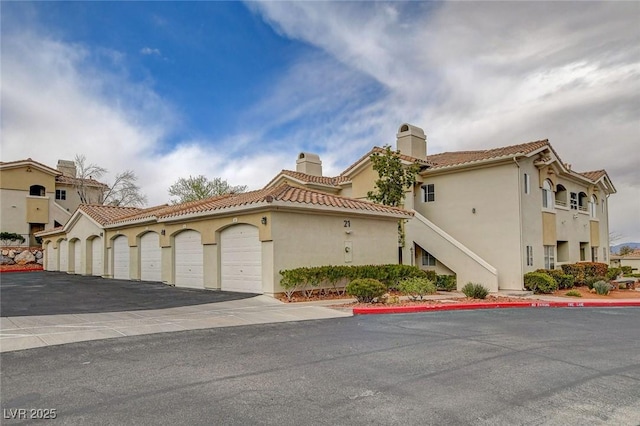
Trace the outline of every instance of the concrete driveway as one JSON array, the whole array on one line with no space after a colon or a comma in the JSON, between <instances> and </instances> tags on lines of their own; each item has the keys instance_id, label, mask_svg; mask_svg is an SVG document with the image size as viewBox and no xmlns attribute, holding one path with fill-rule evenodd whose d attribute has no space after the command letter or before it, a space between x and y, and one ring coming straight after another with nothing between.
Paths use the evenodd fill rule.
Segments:
<instances>
[{"instance_id":1,"label":"concrete driveway","mask_svg":"<svg viewBox=\"0 0 640 426\"><path fill-rule=\"evenodd\" d=\"M0 288L1 308L0 315L4 317L117 312L172 308L244 299L257 296L254 294L179 288L160 283L106 279L99 277L74 275L58 272L40 271L42 272L8 273L2 274Z\"/></svg>"}]
</instances>

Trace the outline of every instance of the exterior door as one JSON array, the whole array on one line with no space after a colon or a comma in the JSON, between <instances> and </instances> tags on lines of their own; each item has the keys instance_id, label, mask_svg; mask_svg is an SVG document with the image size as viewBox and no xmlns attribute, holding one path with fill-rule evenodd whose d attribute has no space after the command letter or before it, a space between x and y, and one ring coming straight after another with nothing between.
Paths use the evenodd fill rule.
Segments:
<instances>
[{"instance_id":1,"label":"exterior door","mask_svg":"<svg viewBox=\"0 0 640 426\"><path fill-rule=\"evenodd\" d=\"M159 241L159 235L154 232L149 232L140 237L140 257L141 279L143 281L161 281L161 249Z\"/></svg>"},{"instance_id":2,"label":"exterior door","mask_svg":"<svg viewBox=\"0 0 640 426\"><path fill-rule=\"evenodd\" d=\"M263 293L262 282L262 254L258 228L250 225L242 224L227 228L221 232L221 290L254 293Z\"/></svg>"},{"instance_id":3,"label":"exterior door","mask_svg":"<svg viewBox=\"0 0 640 426\"><path fill-rule=\"evenodd\" d=\"M203 247L201 241L201 236L199 232L191 230L180 232L174 239L175 283L176 287L204 288Z\"/></svg>"},{"instance_id":4,"label":"exterior door","mask_svg":"<svg viewBox=\"0 0 640 426\"><path fill-rule=\"evenodd\" d=\"M115 239L112 244L113 250L113 277L116 279L130 279L129 268L129 251L128 238L125 236L120 236Z\"/></svg>"},{"instance_id":5,"label":"exterior door","mask_svg":"<svg viewBox=\"0 0 640 426\"><path fill-rule=\"evenodd\" d=\"M68 242L65 240L59 242L58 246L59 256L59 270L62 272L68 272L68 255L69 257L68 248Z\"/></svg>"},{"instance_id":6,"label":"exterior door","mask_svg":"<svg viewBox=\"0 0 640 426\"><path fill-rule=\"evenodd\" d=\"M57 271L58 269L57 258L56 260L57 251L55 251L53 247L55 245L51 242L49 242L46 246L45 250L46 254L46 270L51 271Z\"/></svg>"},{"instance_id":7,"label":"exterior door","mask_svg":"<svg viewBox=\"0 0 640 426\"><path fill-rule=\"evenodd\" d=\"M83 272L81 268L82 259L81 258L81 241L77 239L74 243L74 273L77 274L82 274Z\"/></svg>"}]
</instances>

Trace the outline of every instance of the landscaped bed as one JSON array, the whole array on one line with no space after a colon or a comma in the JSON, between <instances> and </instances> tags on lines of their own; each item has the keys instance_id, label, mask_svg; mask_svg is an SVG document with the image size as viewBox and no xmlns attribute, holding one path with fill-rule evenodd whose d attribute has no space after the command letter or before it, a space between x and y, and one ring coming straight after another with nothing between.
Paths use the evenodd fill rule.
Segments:
<instances>
[{"instance_id":1,"label":"landscaped bed","mask_svg":"<svg viewBox=\"0 0 640 426\"><path fill-rule=\"evenodd\" d=\"M6 272L29 271L38 271L43 270L43 266L39 264L28 264L22 265L14 264L12 265L0 265L0 272Z\"/></svg>"}]
</instances>

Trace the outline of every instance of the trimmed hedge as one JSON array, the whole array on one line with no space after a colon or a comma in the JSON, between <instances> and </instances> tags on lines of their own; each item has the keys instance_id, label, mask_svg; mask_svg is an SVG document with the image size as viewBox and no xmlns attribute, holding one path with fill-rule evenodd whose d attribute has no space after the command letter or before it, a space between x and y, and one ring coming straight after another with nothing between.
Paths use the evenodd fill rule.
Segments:
<instances>
[{"instance_id":1,"label":"trimmed hedge","mask_svg":"<svg viewBox=\"0 0 640 426\"><path fill-rule=\"evenodd\" d=\"M456 276L454 275L437 275L436 280L436 284L437 290L450 292L457 289Z\"/></svg>"},{"instance_id":2,"label":"trimmed hedge","mask_svg":"<svg viewBox=\"0 0 640 426\"><path fill-rule=\"evenodd\" d=\"M608 269L608 265L604 263L594 262L581 262L579 263L561 265L563 272L568 275L573 275L575 279L575 284L579 286L586 284L586 279L590 277L599 277L606 276Z\"/></svg>"},{"instance_id":3,"label":"trimmed hedge","mask_svg":"<svg viewBox=\"0 0 640 426\"><path fill-rule=\"evenodd\" d=\"M558 285L554 278L549 275L545 273L535 272L531 272L524 275L524 284L525 288L536 293L540 293L547 294L552 293L558 289Z\"/></svg>"},{"instance_id":4,"label":"trimmed hedge","mask_svg":"<svg viewBox=\"0 0 640 426\"><path fill-rule=\"evenodd\" d=\"M377 298L382 296L387 292L387 288L384 284L377 280L369 278L359 278L351 281L346 287L346 293L357 298L358 302L365 303L372 303Z\"/></svg>"},{"instance_id":5,"label":"trimmed hedge","mask_svg":"<svg viewBox=\"0 0 640 426\"><path fill-rule=\"evenodd\" d=\"M408 278L426 278L433 277L432 281L435 281L435 271L424 271L414 266L392 264L390 265L367 265L351 266L343 265L335 266L305 267L279 271L281 278L280 284L289 301L295 291L302 291L305 296L309 297L314 290L330 288L339 294L345 294L341 289L346 283L356 279L364 278L377 280L383 283L387 290L396 288L399 282Z\"/></svg>"},{"instance_id":6,"label":"trimmed hedge","mask_svg":"<svg viewBox=\"0 0 640 426\"><path fill-rule=\"evenodd\" d=\"M539 273L543 273L548 275L552 277L556 282L558 286L558 289L570 289L574 287L575 281L574 277L572 275L564 274L563 271L554 269L549 270L545 269L539 269L534 272Z\"/></svg>"}]
</instances>

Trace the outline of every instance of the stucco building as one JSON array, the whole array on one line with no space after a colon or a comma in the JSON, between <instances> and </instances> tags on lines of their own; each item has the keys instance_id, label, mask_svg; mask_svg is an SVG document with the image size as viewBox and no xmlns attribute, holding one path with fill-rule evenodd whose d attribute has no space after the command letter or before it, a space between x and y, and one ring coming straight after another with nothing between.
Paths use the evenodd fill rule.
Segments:
<instances>
[{"instance_id":1,"label":"stucco building","mask_svg":"<svg viewBox=\"0 0 640 426\"><path fill-rule=\"evenodd\" d=\"M29 245L36 245L35 233L45 229L64 225L81 202L75 187L80 183L86 187L88 192L99 198L107 186L93 179L80 179L76 177L76 170L74 161L59 160L57 170L29 158L28 159L9 162L0 162L0 219L2 231L21 234Z\"/></svg>"}]
</instances>

